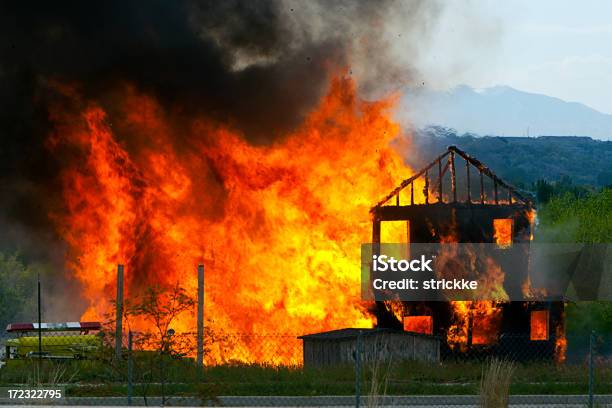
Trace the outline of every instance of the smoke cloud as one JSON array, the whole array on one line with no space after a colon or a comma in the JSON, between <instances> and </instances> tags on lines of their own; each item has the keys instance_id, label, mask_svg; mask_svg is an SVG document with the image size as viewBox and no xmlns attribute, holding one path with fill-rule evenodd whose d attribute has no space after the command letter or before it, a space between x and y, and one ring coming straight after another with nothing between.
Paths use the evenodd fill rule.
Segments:
<instances>
[{"instance_id":1,"label":"smoke cloud","mask_svg":"<svg viewBox=\"0 0 612 408\"><path fill-rule=\"evenodd\" d=\"M202 115L227 124L242 133L252 144L270 143L297 126L325 91L331 72L347 68L347 74L355 76L363 94L373 97L417 78L415 62L424 49L441 7L432 1L334 1L184 1L41 2L3 2L0 6L0 204L1 250L21 250L34 259L51 262L61 268L62 249L48 214L62 211L60 173L67 159L50 150L46 142L52 130L49 108L67 103L51 84L65 84L76 87L83 100L95 100L103 106L113 121L113 96L119 87L128 84L140 92L154 96L163 107L186 117ZM119 135L129 147L130 134ZM177 134L176 144L184 143L183 136Z\"/></svg>"}]
</instances>

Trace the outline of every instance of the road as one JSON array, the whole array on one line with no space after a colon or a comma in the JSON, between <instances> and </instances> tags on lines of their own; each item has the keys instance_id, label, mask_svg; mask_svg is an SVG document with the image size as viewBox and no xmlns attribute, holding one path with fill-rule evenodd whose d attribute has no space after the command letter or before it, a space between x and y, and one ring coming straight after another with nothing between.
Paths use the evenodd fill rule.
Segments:
<instances>
[{"instance_id":1,"label":"road","mask_svg":"<svg viewBox=\"0 0 612 408\"><path fill-rule=\"evenodd\" d=\"M286 407L344 407L348 408L355 407L355 398L351 396L295 396L291 397L281 396L219 396L216 401L210 401L203 405L201 400L191 397L168 397L165 405L178 406L190 406L217 405L229 407L273 407L277 408ZM420 408L447 407L469 408L478 406L477 396L449 396L435 395L433 396L392 396L382 397L378 403L369 405L365 395L361 400L361 406L386 406ZM516 395L511 397L510 406L514 408L551 408L555 407L574 408L584 408L588 400L587 395ZM127 398L119 397L70 397L56 402L55 405L72 406L127 406ZM598 408L612 408L612 395L597 395L594 401ZM148 398L147 405L152 406L161 406L162 402L160 397ZM1 406L16 406L23 407L24 405L15 405L14 401L2 398L0 402ZM133 398L132 405L145 405L144 398ZM43 406L38 402L37 407Z\"/></svg>"}]
</instances>

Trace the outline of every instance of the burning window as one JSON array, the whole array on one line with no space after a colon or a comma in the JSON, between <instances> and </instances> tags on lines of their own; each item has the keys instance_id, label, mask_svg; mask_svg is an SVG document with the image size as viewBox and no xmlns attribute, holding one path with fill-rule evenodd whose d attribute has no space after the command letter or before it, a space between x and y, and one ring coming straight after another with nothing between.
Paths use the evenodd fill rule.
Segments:
<instances>
[{"instance_id":1,"label":"burning window","mask_svg":"<svg viewBox=\"0 0 612 408\"><path fill-rule=\"evenodd\" d=\"M386 221L381 223L381 243L409 243L410 241L409 221Z\"/></svg>"},{"instance_id":2,"label":"burning window","mask_svg":"<svg viewBox=\"0 0 612 408\"><path fill-rule=\"evenodd\" d=\"M425 334L433 334L433 320L432 316L405 316L403 319L404 331Z\"/></svg>"},{"instance_id":3,"label":"burning window","mask_svg":"<svg viewBox=\"0 0 612 408\"><path fill-rule=\"evenodd\" d=\"M498 338L498 329L497 325L492 325L490 320L481 319L483 320L474 320L472 328L472 345L484 345L493 344L497 342Z\"/></svg>"},{"instance_id":4,"label":"burning window","mask_svg":"<svg viewBox=\"0 0 612 408\"><path fill-rule=\"evenodd\" d=\"M381 223L381 243L393 244L409 244L410 240L410 226L409 221L386 221ZM398 259L405 258L409 258L409 245L402 245L395 247L388 247L384 250L386 255L393 256Z\"/></svg>"},{"instance_id":5,"label":"burning window","mask_svg":"<svg viewBox=\"0 0 612 408\"><path fill-rule=\"evenodd\" d=\"M470 307L471 313L471 324L472 332L471 345L484 345L495 344L498 340L498 336L500 331L502 320L502 311L500 307L493 302L489 301L480 301L476 302L472 302Z\"/></svg>"},{"instance_id":6,"label":"burning window","mask_svg":"<svg viewBox=\"0 0 612 408\"><path fill-rule=\"evenodd\" d=\"M540 310L531 312L530 327L530 338L533 342L533 340L549 340L548 331L548 311L544 310Z\"/></svg>"},{"instance_id":7,"label":"burning window","mask_svg":"<svg viewBox=\"0 0 612 408\"><path fill-rule=\"evenodd\" d=\"M499 247L504 248L511 246L512 242L513 219L494 219L493 223L494 231L494 236L495 242Z\"/></svg>"}]
</instances>

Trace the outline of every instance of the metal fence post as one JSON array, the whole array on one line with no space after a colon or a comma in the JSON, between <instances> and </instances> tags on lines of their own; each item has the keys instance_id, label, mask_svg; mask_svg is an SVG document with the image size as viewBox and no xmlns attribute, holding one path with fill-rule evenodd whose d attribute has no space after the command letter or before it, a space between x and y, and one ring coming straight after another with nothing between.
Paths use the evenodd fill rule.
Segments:
<instances>
[{"instance_id":1,"label":"metal fence post","mask_svg":"<svg viewBox=\"0 0 612 408\"><path fill-rule=\"evenodd\" d=\"M358 408L360 407L361 383L361 354L362 336L360 331L357 336L356 342L355 353L355 407Z\"/></svg>"},{"instance_id":2,"label":"metal fence post","mask_svg":"<svg viewBox=\"0 0 612 408\"><path fill-rule=\"evenodd\" d=\"M198 367L203 368L203 353L204 331L204 265L199 263L198 268L198 288L197 303L198 301L197 310L197 363Z\"/></svg>"},{"instance_id":3,"label":"metal fence post","mask_svg":"<svg viewBox=\"0 0 612 408\"><path fill-rule=\"evenodd\" d=\"M128 336L128 385L127 389L128 395L128 405L132 405L133 387L133 365L132 342L132 333L129 329Z\"/></svg>"},{"instance_id":4,"label":"metal fence post","mask_svg":"<svg viewBox=\"0 0 612 408\"><path fill-rule=\"evenodd\" d=\"M593 330L590 335L589 342L589 400L588 404L589 408L593 408L594 406L594 364L593 360L594 346L594 341L595 333Z\"/></svg>"},{"instance_id":5,"label":"metal fence post","mask_svg":"<svg viewBox=\"0 0 612 408\"><path fill-rule=\"evenodd\" d=\"M118 360L121 359L122 341L122 328L123 306L123 289L124 267L121 263L120 265L119 263L117 271L117 279L116 312L115 354L115 358Z\"/></svg>"},{"instance_id":6,"label":"metal fence post","mask_svg":"<svg viewBox=\"0 0 612 408\"><path fill-rule=\"evenodd\" d=\"M38 319L38 351L37 378L36 380L39 386L41 382L41 373L42 351L42 325L41 320L42 320L41 316L42 312L41 311L42 307L41 298L41 290L40 271L37 276L37 297Z\"/></svg>"}]
</instances>

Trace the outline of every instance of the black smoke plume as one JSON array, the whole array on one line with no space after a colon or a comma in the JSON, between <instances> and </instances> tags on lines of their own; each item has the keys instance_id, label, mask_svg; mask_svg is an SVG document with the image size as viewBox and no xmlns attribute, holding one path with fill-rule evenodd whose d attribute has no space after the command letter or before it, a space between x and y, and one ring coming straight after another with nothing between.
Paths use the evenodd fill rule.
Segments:
<instances>
[{"instance_id":1,"label":"black smoke plume","mask_svg":"<svg viewBox=\"0 0 612 408\"><path fill-rule=\"evenodd\" d=\"M95 100L102 104L112 117L112 105L107 97L121 83L128 83L140 91L155 97L163 106L189 116L202 114L238 129L251 143L268 143L298 125L325 90L331 67L360 68L363 84L375 84L402 74L409 74L410 68L396 66L386 53L381 33L389 29L385 19L400 10L406 17L402 30L425 30L438 11L434 2L358 1L153 1L46 1L42 2L4 1L0 5L0 228L3 232L0 242L0 250L20 250L30 257L55 263L61 268L61 247L48 214L62 210L59 174L67 159L49 151L45 142L53 128L49 118L49 105L61 103L61 96L47 85L51 82L77 84L82 97Z\"/></svg>"}]
</instances>

